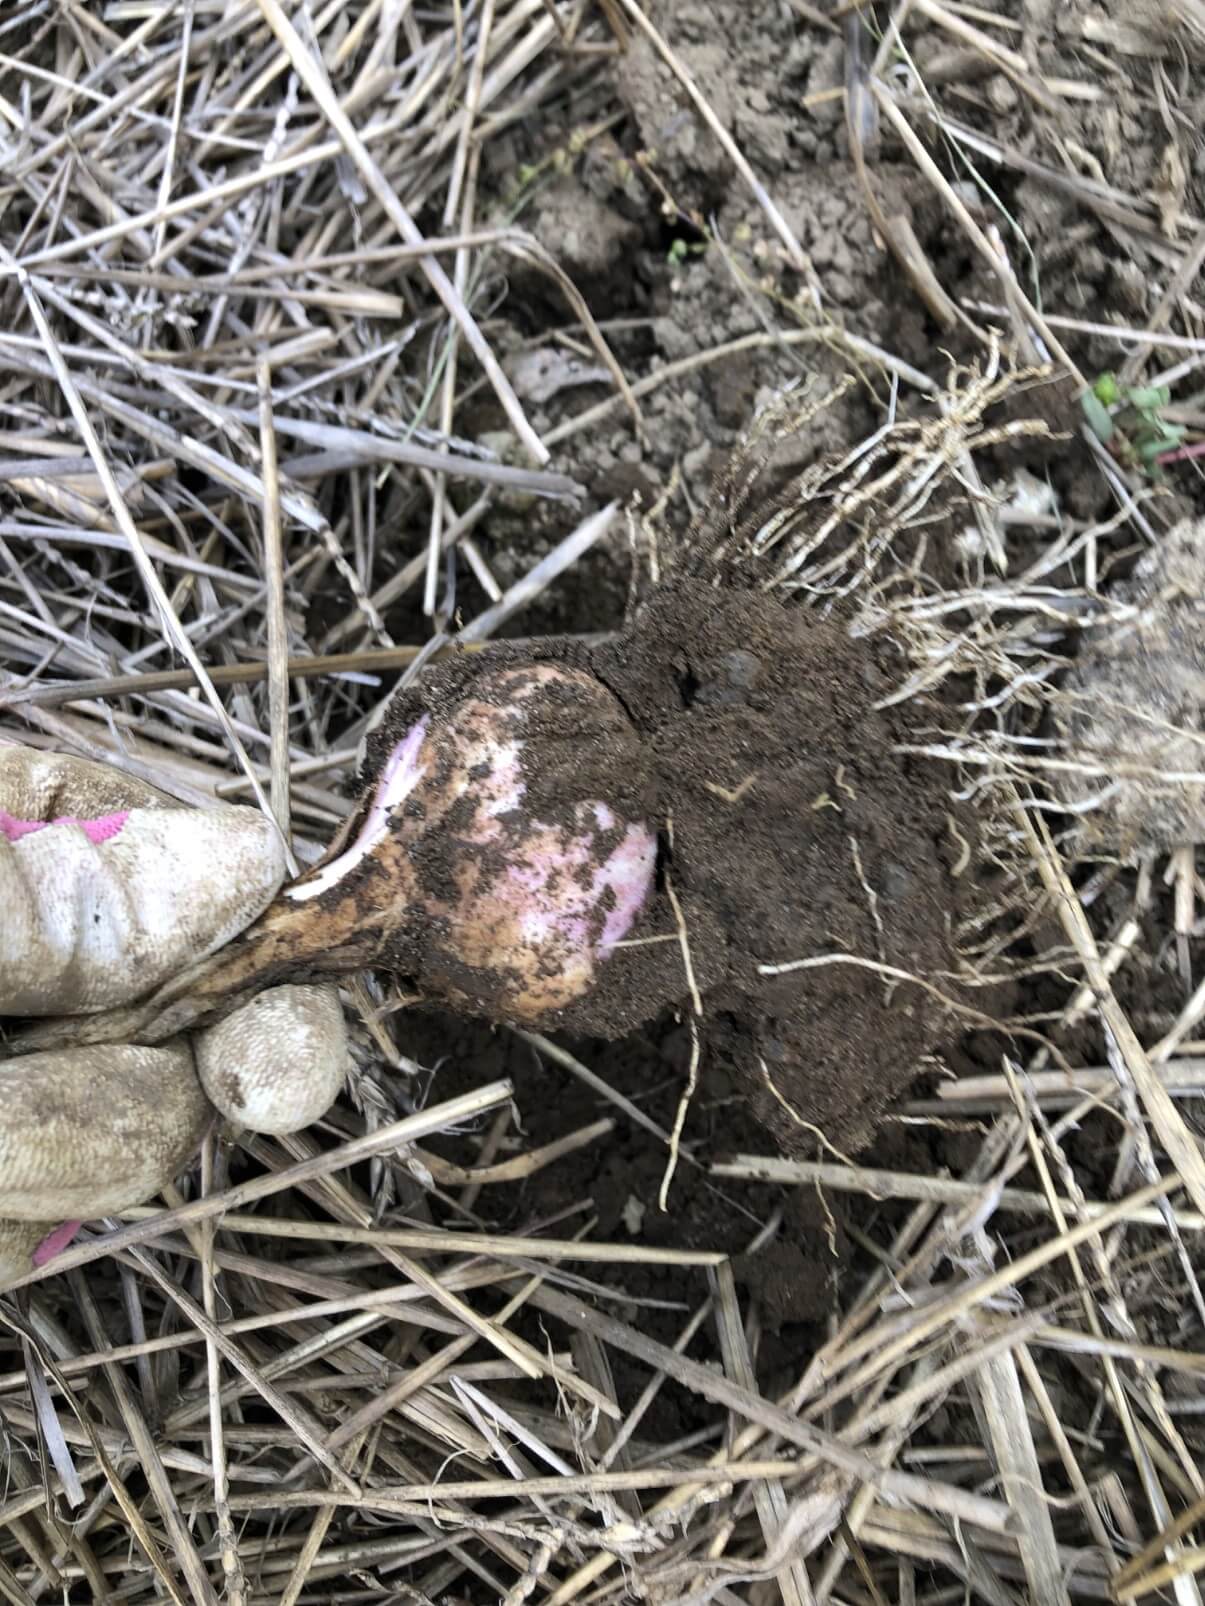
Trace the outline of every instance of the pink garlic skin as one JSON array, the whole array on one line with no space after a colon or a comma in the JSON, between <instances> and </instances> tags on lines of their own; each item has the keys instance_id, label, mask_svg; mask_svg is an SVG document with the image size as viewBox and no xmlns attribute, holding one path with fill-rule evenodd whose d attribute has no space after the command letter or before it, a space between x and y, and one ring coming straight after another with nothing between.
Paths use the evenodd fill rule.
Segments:
<instances>
[{"instance_id":1,"label":"pink garlic skin","mask_svg":"<svg viewBox=\"0 0 1205 1606\"><path fill-rule=\"evenodd\" d=\"M364 821L349 847L336 857L319 866L304 879L286 889L285 896L289 902L304 902L330 890L390 835L392 810L400 807L422 781L430 766L420 761L430 720L425 717L414 725L392 751L379 778Z\"/></svg>"},{"instance_id":2,"label":"pink garlic skin","mask_svg":"<svg viewBox=\"0 0 1205 1606\"><path fill-rule=\"evenodd\" d=\"M419 984L426 995L512 1021L536 1023L580 998L594 982L598 967L631 931L652 890L657 848L655 833L643 822L623 822L605 799L586 798L572 805L570 823L553 824L528 815L523 771L543 737L538 715L561 699L589 741L591 724L611 728L620 715L610 693L581 671L544 665L490 674L442 723L427 716L410 727L385 764L356 836L348 847L285 895L299 902L335 888L366 857L390 864L402 898L426 912L417 944ZM563 743L572 734L558 728L553 739Z\"/></svg>"},{"instance_id":3,"label":"pink garlic skin","mask_svg":"<svg viewBox=\"0 0 1205 1606\"><path fill-rule=\"evenodd\" d=\"M511 978L508 1013L515 1019L531 1023L574 1002L594 983L597 968L632 929L651 888L656 856L656 839L644 825L628 825L618 844L603 858L599 846L600 833L612 831L616 819L607 804L594 801L576 805L572 832L533 821L517 839L486 815L479 827L463 839L467 850L457 874L459 899L439 906L446 934L432 953L431 969L436 971L441 954L454 962L446 971L452 993L472 997L456 973L460 965ZM509 861L501 875L490 875L470 849L476 844L501 843Z\"/></svg>"},{"instance_id":4,"label":"pink garlic skin","mask_svg":"<svg viewBox=\"0 0 1205 1606\"><path fill-rule=\"evenodd\" d=\"M657 838L644 822L621 825L608 802L590 798L574 804L572 829L526 816L522 760L529 733L528 706L560 688L592 701L610 700L610 694L581 672L544 665L499 673L487 684L493 700L472 699L458 709L450 731L457 760L448 793L448 808L467 794L477 801L471 819L449 833L465 850L456 854L457 899L429 904L445 933L431 955L434 973L446 959L446 985L454 995L467 993L459 966L510 979L506 989L511 1017L530 1023L567 1006L591 987L597 968L632 929L653 885ZM612 838L623 833L603 851L602 837Z\"/></svg>"}]
</instances>

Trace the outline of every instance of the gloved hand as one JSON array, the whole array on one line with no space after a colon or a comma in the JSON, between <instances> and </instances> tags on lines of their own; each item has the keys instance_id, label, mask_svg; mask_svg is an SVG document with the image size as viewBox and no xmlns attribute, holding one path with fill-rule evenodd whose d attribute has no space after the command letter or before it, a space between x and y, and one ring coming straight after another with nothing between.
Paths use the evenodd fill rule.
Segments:
<instances>
[{"instance_id":1,"label":"gloved hand","mask_svg":"<svg viewBox=\"0 0 1205 1606\"><path fill-rule=\"evenodd\" d=\"M0 746L0 1016L73 1016L127 1004L234 938L267 906L285 877L283 847L272 823L250 807L188 808L114 769L15 745ZM154 1047L125 1043L0 1058L0 1288L63 1248L82 1222L152 1198L186 1163L220 1113L239 1125L270 1134L299 1130L323 1114L339 1092L348 1059L342 1013L334 986L289 986L266 990L207 1030Z\"/></svg>"}]
</instances>

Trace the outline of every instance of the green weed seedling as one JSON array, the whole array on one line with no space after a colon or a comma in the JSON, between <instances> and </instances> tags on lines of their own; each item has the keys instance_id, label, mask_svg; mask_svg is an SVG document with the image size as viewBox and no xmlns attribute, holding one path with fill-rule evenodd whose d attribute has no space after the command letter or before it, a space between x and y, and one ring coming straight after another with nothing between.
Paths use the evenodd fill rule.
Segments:
<instances>
[{"instance_id":1,"label":"green weed seedling","mask_svg":"<svg viewBox=\"0 0 1205 1606\"><path fill-rule=\"evenodd\" d=\"M1081 404L1088 427L1119 461L1156 479L1162 478L1161 459L1181 446L1186 433L1185 426L1165 420L1161 415L1170 402L1170 391L1164 386L1122 386L1114 374L1105 372L1082 397Z\"/></svg>"},{"instance_id":2,"label":"green weed seedling","mask_svg":"<svg viewBox=\"0 0 1205 1606\"><path fill-rule=\"evenodd\" d=\"M668 250L666 259L670 266L677 267L685 263L689 257L695 257L703 255L706 251L707 245L706 241L699 241L691 242L679 236L674 238Z\"/></svg>"}]
</instances>

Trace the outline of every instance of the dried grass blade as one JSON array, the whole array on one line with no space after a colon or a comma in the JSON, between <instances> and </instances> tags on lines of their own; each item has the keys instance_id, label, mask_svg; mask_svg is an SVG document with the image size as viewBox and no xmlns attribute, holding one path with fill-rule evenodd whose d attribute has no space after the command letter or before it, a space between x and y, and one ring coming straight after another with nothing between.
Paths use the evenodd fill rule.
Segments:
<instances>
[{"instance_id":1,"label":"dried grass blade","mask_svg":"<svg viewBox=\"0 0 1205 1606\"><path fill-rule=\"evenodd\" d=\"M974 1380L1006 1497L1017 1515L1019 1530L1025 1534L1026 1542L1019 1548L1033 1599L1054 1606L1071 1606L1055 1539L1055 1534L1014 1356L1008 1352L997 1352L983 1360Z\"/></svg>"},{"instance_id":2,"label":"dried grass blade","mask_svg":"<svg viewBox=\"0 0 1205 1606\"><path fill-rule=\"evenodd\" d=\"M1050 894L1065 931L1080 958L1096 998L1101 1018L1114 1040L1157 1136L1176 1169L1180 1180L1199 1212L1205 1213L1205 1159L1166 1087L1155 1073L1149 1059L1119 1003L1101 961L1099 951L1081 903L1054 848L1044 821L1018 802L1014 808L1044 886Z\"/></svg>"},{"instance_id":3,"label":"dried grass blade","mask_svg":"<svg viewBox=\"0 0 1205 1606\"><path fill-rule=\"evenodd\" d=\"M288 648L284 596L282 530L271 387L271 367L263 360L256 371L260 398L260 434L261 468L266 494L263 506L263 531L265 578L268 598L267 617L268 674L271 779L270 796L272 812L290 857L290 871L296 876L297 862L292 858L287 660Z\"/></svg>"},{"instance_id":4,"label":"dried grass blade","mask_svg":"<svg viewBox=\"0 0 1205 1606\"><path fill-rule=\"evenodd\" d=\"M314 58L277 0L257 0L259 8L317 105L338 136L340 144L398 232L408 244L421 245L423 237L337 99L324 69ZM424 256L420 263L434 291L456 322L466 343L476 356L513 428L537 464L548 462L550 454L528 422L519 401L474 318L435 256Z\"/></svg>"},{"instance_id":5,"label":"dried grass blade","mask_svg":"<svg viewBox=\"0 0 1205 1606\"><path fill-rule=\"evenodd\" d=\"M583 1326L608 1343L665 1372L689 1390L804 1449L859 1480L879 1488L886 1495L929 1510L940 1511L996 1532L1010 1532L1015 1522L1004 1503L920 1476L878 1467L869 1457L848 1447L840 1438L807 1424L771 1402L648 1337L635 1328L556 1291L545 1288L533 1302L573 1326Z\"/></svg>"}]
</instances>

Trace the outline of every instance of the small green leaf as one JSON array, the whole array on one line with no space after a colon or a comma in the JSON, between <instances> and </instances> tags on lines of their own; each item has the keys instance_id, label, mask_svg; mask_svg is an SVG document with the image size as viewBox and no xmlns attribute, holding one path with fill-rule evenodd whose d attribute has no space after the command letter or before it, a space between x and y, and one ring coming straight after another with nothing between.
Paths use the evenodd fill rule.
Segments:
<instances>
[{"instance_id":1,"label":"small green leaf","mask_svg":"<svg viewBox=\"0 0 1205 1606\"><path fill-rule=\"evenodd\" d=\"M1150 457L1156 457L1175 450L1182 443L1185 433L1184 429L1178 426L1172 427L1165 426L1164 431L1151 438L1150 444L1151 448ZM1148 455L1144 448L1144 456Z\"/></svg>"},{"instance_id":2,"label":"small green leaf","mask_svg":"<svg viewBox=\"0 0 1205 1606\"><path fill-rule=\"evenodd\" d=\"M1115 375L1111 373L1105 373L1099 376L1092 388L1092 392L1098 401L1106 407L1114 405L1121 399L1121 392Z\"/></svg>"},{"instance_id":3,"label":"small green leaf","mask_svg":"<svg viewBox=\"0 0 1205 1606\"><path fill-rule=\"evenodd\" d=\"M1160 423L1157 429L1144 433L1137 443L1137 449L1142 459L1148 466L1161 456L1176 449L1182 442L1187 432L1185 426Z\"/></svg>"},{"instance_id":4,"label":"small green leaf","mask_svg":"<svg viewBox=\"0 0 1205 1606\"><path fill-rule=\"evenodd\" d=\"M1088 426L1096 437L1105 445L1111 440L1115 432L1115 426L1105 404L1101 401L1095 390L1085 392L1081 398L1081 405Z\"/></svg>"},{"instance_id":5,"label":"small green leaf","mask_svg":"<svg viewBox=\"0 0 1205 1606\"><path fill-rule=\"evenodd\" d=\"M1168 387L1148 386L1146 387L1133 387L1127 393L1126 399L1131 406L1140 411L1155 411L1168 405L1170 398Z\"/></svg>"}]
</instances>

